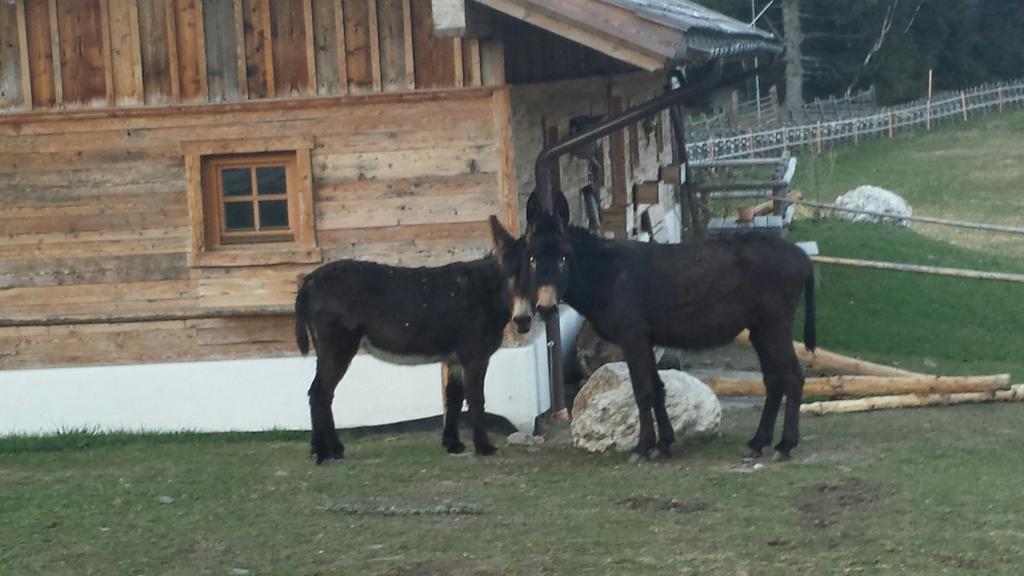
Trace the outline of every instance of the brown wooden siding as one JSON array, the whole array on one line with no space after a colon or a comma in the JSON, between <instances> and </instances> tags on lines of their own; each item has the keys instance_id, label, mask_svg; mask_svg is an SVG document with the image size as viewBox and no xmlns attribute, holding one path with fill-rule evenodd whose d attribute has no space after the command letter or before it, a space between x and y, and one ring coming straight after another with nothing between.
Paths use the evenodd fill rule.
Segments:
<instances>
[{"instance_id":1,"label":"brown wooden siding","mask_svg":"<svg viewBox=\"0 0 1024 576\"><path fill-rule=\"evenodd\" d=\"M342 97L111 111L87 110L0 116L0 326L0 369L52 366L288 355L296 352L290 317L251 317L253 309L288 306L294 299L296 276L312 265L191 268L188 263L191 233L182 143L197 140L229 140L241 138L313 138L312 167L317 240L325 259L358 258L408 265L434 264L480 256L489 249L488 215L497 214L516 227L507 88L480 88L417 94ZM239 309L239 317L106 323L110 319L180 316L227 308ZM38 326L54 318L60 325Z\"/></svg>"},{"instance_id":2,"label":"brown wooden siding","mask_svg":"<svg viewBox=\"0 0 1024 576\"><path fill-rule=\"evenodd\" d=\"M355 94L445 88L479 85L485 64L461 39L433 37L430 0L17 0L0 3L0 112L21 112L39 109L216 102L316 95Z\"/></svg>"}]
</instances>

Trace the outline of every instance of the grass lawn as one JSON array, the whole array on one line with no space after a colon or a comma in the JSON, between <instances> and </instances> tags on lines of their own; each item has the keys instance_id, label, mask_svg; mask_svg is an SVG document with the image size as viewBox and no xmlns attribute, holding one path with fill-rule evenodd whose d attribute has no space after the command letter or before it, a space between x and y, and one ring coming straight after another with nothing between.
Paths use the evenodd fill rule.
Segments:
<instances>
[{"instance_id":1,"label":"grass lawn","mask_svg":"<svg viewBox=\"0 0 1024 576\"><path fill-rule=\"evenodd\" d=\"M297 575L331 574L432 575L896 574L1018 574L1024 558L1024 502L1018 496L1024 461L1019 446L1024 404L910 410L804 419L803 438L794 462L755 469L738 458L741 447L756 426L757 410L727 410L720 438L681 446L671 461L635 466L624 465L624 455L589 455L566 446L545 446L536 452L506 446L493 458L445 455L435 432L347 439L348 461L320 468L308 461L305 435L93 436L0 440L0 574Z\"/></svg>"},{"instance_id":2,"label":"grass lawn","mask_svg":"<svg viewBox=\"0 0 1024 576\"><path fill-rule=\"evenodd\" d=\"M947 124L927 132L900 134L894 140L880 139L865 140L855 147L846 145L818 156L811 154L801 154L793 188L802 191L806 200L829 203L836 197L858 186L869 184L889 189L905 198L918 215L1018 226L1024 226L1024 111L1014 111L961 123ZM1024 236L1009 236L915 223L914 228L926 236L960 245L1024 258Z\"/></svg>"},{"instance_id":3,"label":"grass lawn","mask_svg":"<svg viewBox=\"0 0 1024 576\"><path fill-rule=\"evenodd\" d=\"M953 374L1011 372L1015 382L1024 382L1024 284L975 280L822 265L818 307L819 343L829 349L928 373ZM803 191L807 199L826 202L861 184L874 184L904 195L917 214L948 218L1024 226L1024 112L1013 112L889 140L872 140L820 156L802 155L794 187ZM802 219L795 222L790 239L817 241L822 255L1024 274L1024 237L914 224L912 230L891 226Z\"/></svg>"},{"instance_id":4,"label":"grass lawn","mask_svg":"<svg viewBox=\"0 0 1024 576\"><path fill-rule=\"evenodd\" d=\"M1015 382L1024 382L1024 283L999 282L830 265L822 265L819 270L820 284L817 294L818 343L827 349L926 373L955 374L984 374L1010 372ZM1024 273L1024 258L989 254L935 240L898 226L803 220L795 224L789 238L795 240L816 240L823 255L972 269ZM802 312L798 314L795 338L802 339Z\"/></svg>"}]
</instances>

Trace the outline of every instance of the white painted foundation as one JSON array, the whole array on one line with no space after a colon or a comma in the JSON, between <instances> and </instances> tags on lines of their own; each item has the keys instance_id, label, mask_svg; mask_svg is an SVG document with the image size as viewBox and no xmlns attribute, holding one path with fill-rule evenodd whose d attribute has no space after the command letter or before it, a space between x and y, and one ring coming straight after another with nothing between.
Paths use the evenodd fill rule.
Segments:
<instances>
[{"instance_id":1,"label":"white painted foundation","mask_svg":"<svg viewBox=\"0 0 1024 576\"><path fill-rule=\"evenodd\" d=\"M316 358L282 358L0 371L0 434L45 434L74 429L148 431L221 431L309 430L307 390L315 372ZM366 354L357 355L337 390L333 409L338 428L380 425L432 417L442 413L441 365L400 366L385 363ZM535 417L551 407L546 346L543 328L537 321L524 347L501 348L491 359L485 384L486 411L503 417L522 431L532 432ZM582 321L576 312L567 308L562 311L562 337L566 352L571 350Z\"/></svg>"}]
</instances>

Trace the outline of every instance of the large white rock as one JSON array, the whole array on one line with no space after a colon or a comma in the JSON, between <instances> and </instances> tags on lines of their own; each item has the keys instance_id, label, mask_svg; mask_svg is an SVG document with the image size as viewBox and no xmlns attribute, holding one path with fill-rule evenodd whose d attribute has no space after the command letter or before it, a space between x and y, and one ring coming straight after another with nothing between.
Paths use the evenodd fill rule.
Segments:
<instances>
[{"instance_id":1,"label":"large white rock","mask_svg":"<svg viewBox=\"0 0 1024 576\"><path fill-rule=\"evenodd\" d=\"M627 365L623 361L604 365L593 374L577 395L573 407L571 430L574 445L592 452L600 452L612 448L622 451L632 449L638 441L639 431L638 411L634 398ZM684 372L673 370L665 370L658 372L666 388L666 407L675 431L677 441L687 437L698 437L716 434L721 418L721 406L715 394L704 383Z\"/></svg>"},{"instance_id":2,"label":"large white rock","mask_svg":"<svg viewBox=\"0 0 1024 576\"><path fill-rule=\"evenodd\" d=\"M883 222L896 223L909 228L910 222L905 218L913 215L911 207L902 197L888 190L879 187L864 185L856 188L838 197L833 203L834 207L883 213L890 216L882 216L837 210L832 213L834 218L855 222Z\"/></svg>"}]
</instances>

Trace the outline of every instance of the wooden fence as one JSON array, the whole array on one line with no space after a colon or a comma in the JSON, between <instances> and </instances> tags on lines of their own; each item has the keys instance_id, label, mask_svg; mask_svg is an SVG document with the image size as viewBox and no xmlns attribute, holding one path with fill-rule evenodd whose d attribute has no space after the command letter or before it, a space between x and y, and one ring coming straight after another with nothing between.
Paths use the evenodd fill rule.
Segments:
<instances>
[{"instance_id":1,"label":"wooden fence","mask_svg":"<svg viewBox=\"0 0 1024 576\"><path fill-rule=\"evenodd\" d=\"M757 132L750 130L744 134L693 142L687 146L691 161L776 156L802 148L820 153L826 144L849 142L856 143L862 138L876 137L882 135L893 138L895 133L919 127L929 129L934 124L960 119L966 121L971 115L1024 107L1024 79L1013 82L985 85L931 99L883 109L876 113L833 121L818 121L813 123Z\"/></svg>"}]
</instances>

